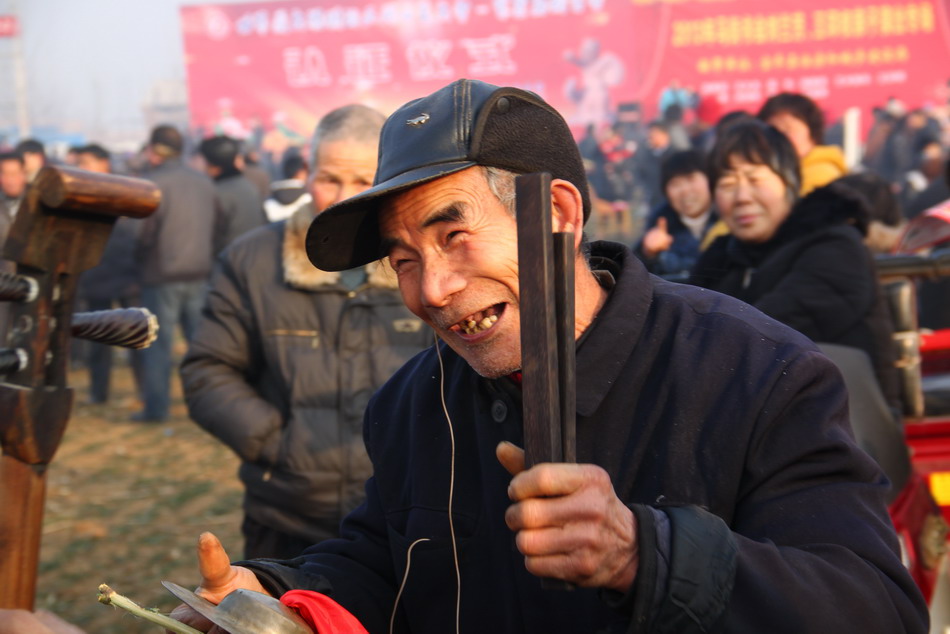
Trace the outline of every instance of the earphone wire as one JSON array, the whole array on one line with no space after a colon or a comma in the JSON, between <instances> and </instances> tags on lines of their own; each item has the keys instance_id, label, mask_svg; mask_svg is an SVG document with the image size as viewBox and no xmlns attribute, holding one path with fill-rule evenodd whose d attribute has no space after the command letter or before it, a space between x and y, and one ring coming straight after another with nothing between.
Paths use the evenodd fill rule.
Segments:
<instances>
[{"instance_id":1,"label":"earphone wire","mask_svg":"<svg viewBox=\"0 0 950 634\"><path fill-rule=\"evenodd\" d=\"M453 509L453 502L455 478L455 441L453 425L446 405L444 389L444 366L440 348L438 336L435 335L435 347L440 369L440 395L442 407L449 428L451 453L450 460L450 473L448 511L448 516L457 588L455 618L455 633L460 634L460 612L461 588L460 569L452 509ZM411 543L407 551L405 572L394 602L390 620L389 634L393 634L394 624L397 608L408 579L412 549L419 543L429 541L429 538L420 538Z\"/></svg>"},{"instance_id":2,"label":"earphone wire","mask_svg":"<svg viewBox=\"0 0 950 634\"><path fill-rule=\"evenodd\" d=\"M435 347L439 363L440 373L440 394L442 407L449 428L451 453L448 510L448 516L457 586L455 622L455 633L460 634L460 614L461 588L460 569L453 515L453 502L455 479L455 461L456 455L454 429L446 404L444 387L445 379L445 374L438 336L435 335Z\"/></svg>"},{"instance_id":3,"label":"earphone wire","mask_svg":"<svg viewBox=\"0 0 950 634\"><path fill-rule=\"evenodd\" d=\"M420 538L412 542L407 551L406 562L406 567L403 578L396 596L391 614L389 630L389 634L393 634L394 628L394 623L398 605L402 594L405 588L408 578L409 572L411 565L411 554L414 547L420 543L430 541L429 538Z\"/></svg>"}]
</instances>

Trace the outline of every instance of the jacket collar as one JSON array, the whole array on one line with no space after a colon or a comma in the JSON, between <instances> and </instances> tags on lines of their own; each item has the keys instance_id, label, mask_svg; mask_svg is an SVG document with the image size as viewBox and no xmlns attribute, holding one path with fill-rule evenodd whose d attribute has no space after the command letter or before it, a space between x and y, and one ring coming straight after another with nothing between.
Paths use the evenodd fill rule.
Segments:
<instances>
[{"instance_id":1,"label":"jacket collar","mask_svg":"<svg viewBox=\"0 0 950 634\"><path fill-rule=\"evenodd\" d=\"M626 365L642 333L652 301L653 283L649 274L636 257L624 245L608 242L592 243L591 266L595 271L602 270L609 271L616 281L607 300L581 341L577 350L577 411L580 416L589 417L596 411L611 389L616 385L619 374Z\"/></svg>"},{"instance_id":2,"label":"jacket collar","mask_svg":"<svg viewBox=\"0 0 950 634\"><path fill-rule=\"evenodd\" d=\"M298 209L285 223L282 258L283 263L284 279L289 286L303 290L326 290L330 287L336 287L340 280L340 272L327 272L315 268L306 254L305 243L306 235L314 216L313 205L307 204ZM397 279L391 268L383 261L376 261L365 265L368 286L389 289L398 289Z\"/></svg>"}]
</instances>

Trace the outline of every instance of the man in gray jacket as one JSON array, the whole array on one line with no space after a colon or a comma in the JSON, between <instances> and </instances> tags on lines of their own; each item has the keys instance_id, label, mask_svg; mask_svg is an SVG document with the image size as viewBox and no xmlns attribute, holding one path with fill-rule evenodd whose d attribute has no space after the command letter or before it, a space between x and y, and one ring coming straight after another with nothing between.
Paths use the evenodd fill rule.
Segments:
<instances>
[{"instance_id":1,"label":"man in gray jacket","mask_svg":"<svg viewBox=\"0 0 950 634\"><path fill-rule=\"evenodd\" d=\"M160 125L153 129L147 151L151 169L147 176L160 188L162 199L157 210L139 224L136 248L141 269L142 304L158 317L160 327L157 340L148 348L142 351L144 410L133 416L133 420L145 422L162 422L169 414L173 335L176 326L180 324L186 338L190 338L199 316L204 296L204 287L211 270L213 259L212 249L217 205L213 184L206 176L183 164L181 156L184 145L181 133L172 125Z\"/></svg>"},{"instance_id":2,"label":"man in gray jacket","mask_svg":"<svg viewBox=\"0 0 950 634\"><path fill-rule=\"evenodd\" d=\"M316 128L310 186L313 201L285 220L256 229L237 240L219 256L202 319L180 370L191 418L241 456L240 476L246 488L243 529L247 557L292 557L311 544L337 535L340 519L362 502L364 481L372 474L362 441L362 413L371 395L395 370L433 340L433 334L403 305L392 270L376 262L348 271L326 273L313 268L305 251L305 235L313 217L328 206L371 187L376 169L378 136L385 117L370 108L353 104L328 113Z\"/></svg>"}]
</instances>

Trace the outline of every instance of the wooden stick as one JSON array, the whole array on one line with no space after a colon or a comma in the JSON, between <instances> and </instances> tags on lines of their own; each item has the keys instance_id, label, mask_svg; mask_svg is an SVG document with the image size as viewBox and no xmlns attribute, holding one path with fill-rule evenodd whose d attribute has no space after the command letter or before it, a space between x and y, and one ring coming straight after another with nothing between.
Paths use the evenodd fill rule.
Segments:
<instances>
[{"instance_id":1,"label":"wooden stick","mask_svg":"<svg viewBox=\"0 0 950 634\"><path fill-rule=\"evenodd\" d=\"M560 425L560 399L558 393L558 375L557 338L550 183L552 178L546 172L517 176L516 187L520 300L523 420L526 468L542 462L558 462L562 461Z\"/></svg>"},{"instance_id":2,"label":"wooden stick","mask_svg":"<svg viewBox=\"0 0 950 634\"><path fill-rule=\"evenodd\" d=\"M0 506L6 519L0 525L0 579L15 580L19 583L0 583L0 608L11 608L33 609L36 587L36 572L38 564L41 532L33 529L42 525L46 483L44 475L45 467L27 464L8 455L1 455L0 460Z\"/></svg>"},{"instance_id":3,"label":"wooden stick","mask_svg":"<svg viewBox=\"0 0 950 634\"><path fill-rule=\"evenodd\" d=\"M558 390L560 406L560 425L562 462L576 462L576 349L575 326L575 265L574 232L558 232L553 235L554 270L558 365Z\"/></svg>"}]
</instances>

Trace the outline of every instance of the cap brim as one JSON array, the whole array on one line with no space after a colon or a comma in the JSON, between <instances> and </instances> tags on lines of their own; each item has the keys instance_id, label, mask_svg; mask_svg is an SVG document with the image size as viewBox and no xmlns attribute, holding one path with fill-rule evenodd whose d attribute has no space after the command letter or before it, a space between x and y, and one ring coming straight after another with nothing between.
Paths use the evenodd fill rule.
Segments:
<instances>
[{"instance_id":1,"label":"cap brim","mask_svg":"<svg viewBox=\"0 0 950 634\"><path fill-rule=\"evenodd\" d=\"M423 183L454 173L475 165L473 161L455 161L421 167L401 173L354 196L329 207L317 215L310 225L306 238L306 251L311 262L319 269L326 271L341 271L361 266L384 256L380 249L381 240L378 224L378 209L385 197Z\"/></svg>"}]
</instances>

